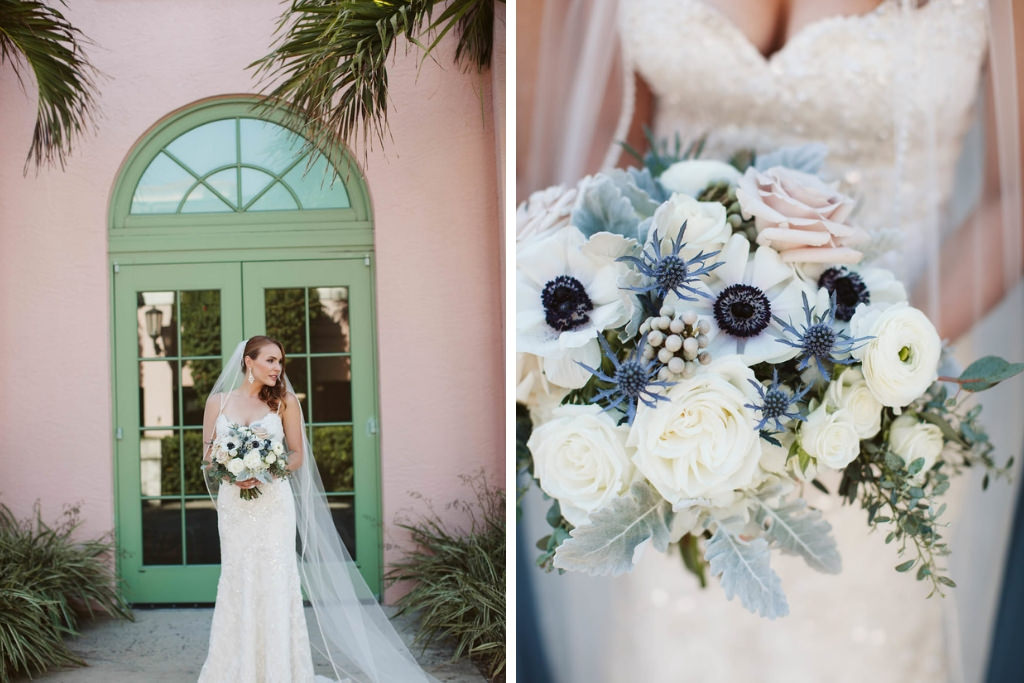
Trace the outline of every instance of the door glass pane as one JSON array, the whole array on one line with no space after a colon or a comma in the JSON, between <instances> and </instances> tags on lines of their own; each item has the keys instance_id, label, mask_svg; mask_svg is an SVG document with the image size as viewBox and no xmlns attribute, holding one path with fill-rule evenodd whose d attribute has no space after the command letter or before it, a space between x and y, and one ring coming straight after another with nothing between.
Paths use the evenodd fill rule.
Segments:
<instances>
[{"instance_id":1,"label":"door glass pane","mask_svg":"<svg viewBox=\"0 0 1024 683\"><path fill-rule=\"evenodd\" d=\"M176 385L178 361L172 360L139 361L139 401L141 426L171 426L179 424Z\"/></svg>"},{"instance_id":2,"label":"door glass pane","mask_svg":"<svg viewBox=\"0 0 1024 683\"><path fill-rule=\"evenodd\" d=\"M218 564L220 560L220 554L216 508L211 498L186 500L185 520L187 564Z\"/></svg>"},{"instance_id":3,"label":"door glass pane","mask_svg":"<svg viewBox=\"0 0 1024 683\"><path fill-rule=\"evenodd\" d=\"M313 440L312 447L316 457L317 465L325 491L352 491L354 487L352 426L323 426L313 428Z\"/></svg>"},{"instance_id":4,"label":"door glass pane","mask_svg":"<svg viewBox=\"0 0 1024 683\"><path fill-rule=\"evenodd\" d=\"M279 174L286 170L296 159L303 148L304 140L291 131L275 123L249 118L240 118L241 144L241 163L263 167L275 173Z\"/></svg>"},{"instance_id":5,"label":"door glass pane","mask_svg":"<svg viewBox=\"0 0 1024 683\"><path fill-rule=\"evenodd\" d=\"M349 305L348 287L318 287L309 289L309 307L310 345L312 353L340 353L349 351Z\"/></svg>"},{"instance_id":6,"label":"door glass pane","mask_svg":"<svg viewBox=\"0 0 1024 683\"><path fill-rule=\"evenodd\" d=\"M204 447L201 429L183 430L184 445L183 460L185 475L185 485L184 490L185 494L208 494L203 473L201 467Z\"/></svg>"},{"instance_id":7,"label":"door glass pane","mask_svg":"<svg viewBox=\"0 0 1024 683\"><path fill-rule=\"evenodd\" d=\"M253 198L275 181L274 177L262 171L249 168L241 168L242 190L242 201L243 207L249 203Z\"/></svg>"},{"instance_id":8,"label":"door glass pane","mask_svg":"<svg viewBox=\"0 0 1024 683\"><path fill-rule=\"evenodd\" d=\"M351 363L349 357L321 357L310 359L313 382L313 422L350 422L352 418L351 393Z\"/></svg>"},{"instance_id":9,"label":"door glass pane","mask_svg":"<svg viewBox=\"0 0 1024 683\"><path fill-rule=\"evenodd\" d=\"M192 360L182 361L182 368L181 372L183 420L183 425L201 425L203 421L206 400L221 370L221 361L216 358L206 360Z\"/></svg>"},{"instance_id":10,"label":"door glass pane","mask_svg":"<svg viewBox=\"0 0 1024 683\"><path fill-rule=\"evenodd\" d=\"M335 526L345 545L348 552L353 559L357 559L355 541L355 517L354 498L350 496L333 496L328 498L329 507Z\"/></svg>"},{"instance_id":11,"label":"door glass pane","mask_svg":"<svg viewBox=\"0 0 1024 683\"><path fill-rule=\"evenodd\" d=\"M199 184L191 192L182 207L181 212L186 213L221 212L231 212L233 209L229 204L222 200L206 186Z\"/></svg>"},{"instance_id":12,"label":"door glass pane","mask_svg":"<svg viewBox=\"0 0 1024 683\"><path fill-rule=\"evenodd\" d=\"M238 201L238 170L234 167L217 172L206 179L207 183L224 197L236 205Z\"/></svg>"},{"instance_id":13,"label":"door glass pane","mask_svg":"<svg viewBox=\"0 0 1024 683\"><path fill-rule=\"evenodd\" d=\"M350 204L347 192L341 179L325 157L317 153L312 165L308 164L308 157L305 158L285 175L285 180L298 196L303 209L338 208L348 208Z\"/></svg>"},{"instance_id":14,"label":"door glass pane","mask_svg":"<svg viewBox=\"0 0 1024 683\"><path fill-rule=\"evenodd\" d=\"M176 344L173 322L175 303L175 292L140 292L138 296L137 311L139 357L163 357L174 353L168 353L168 346L172 347Z\"/></svg>"},{"instance_id":15,"label":"door glass pane","mask_svg":"<svg viewBox=\"0 0 1024 683\"><path fill-rule=\"evenodd\" d=\"M143 496L175 495L179 493L177 484L178 450L178 441L174 430L143 430L140 435L140 489ZM164 471L169 467L174 469L173 479L168 479Z\"/></svg>"},{"instance_id":16,"label":"door glass pane","mask_svg":"<svg viewBox=\"0 0 1024 683\"><path fill-rule=\"evenodd\" d=\"M219 290L181 291L181 355L186 356L221 356L221 307Z\"/></svg>"},{"instance_id":17,"label":"door glass pane","mask_svg":"<svg viewBox=\"0 0 1024 683\"><path fill-rule=\"evenodd\" d=\"M143 564L149 565L172 564L182 564L181 513L181 502L176 500L141 500L142 516Z\"/></svg>"},{"instance_id":18,"label":"door glass pane","mask_svg":"<svg viewBox=\"0 0 1024 683\"><path fill-rule=\"evenodd\" d=\"M305 332L306 309L304 301L304 288L286 288L284 289L265 289L265 314L267 335L279 340L284 347L285 353L289 356L306 353Z\"/></svg>"},{"instance_id":19,"label":"door glass pane","mask_svg":"<svg viewBox=\"0 0 1024 683\"><path fill-rule=\"evenodd\" d=\"M291 382L297 398L301 406L304 418L309 422L308 383L307 369L306 365L308 361L305 357L294 358L288 357L286 367L286 373L287 379Z\"/></svg>"}]
</instances>

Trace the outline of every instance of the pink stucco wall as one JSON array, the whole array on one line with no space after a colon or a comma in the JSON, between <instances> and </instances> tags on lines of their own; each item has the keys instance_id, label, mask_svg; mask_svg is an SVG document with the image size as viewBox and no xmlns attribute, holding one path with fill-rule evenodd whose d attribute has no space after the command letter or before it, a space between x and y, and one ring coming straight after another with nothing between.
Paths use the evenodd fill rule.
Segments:
<instances>
[{"instance_id":1,"label":"pink stucco wall","mask_svg":"<svg viewBox=\"0 0 1024 683\"><path fill-rule=\"evenodd\" d=\"M272 0L175 1L78 0L65 13L94 43L88 54L101 72L98 129L80 141L66 169L21 175L34 118L33 93L22 92L10 67L0 68L0 326L0 375L3 379L0 499L22 515L39 499L47 518L54 518L63 504L81 501L84 534L101 534L114 526L110 309L106 248L109 197L120 164L145 131L168 113L203 98L258 90L245 66L265 52L283 4ZM400 557L406 537L392 525L396 517L413 517L423 504L408 493L426 495L446 515L443 504L466 493L457 476L484 469L492 483L504 482L500 245L491 75L464 74L451 65L452 41L447 39L433 61L418 71L417 52L400 53L389 69L393 105L389 118L393 141L370 152L365 170L375 220L385 566Z\"/></svg>"}]
</instances>

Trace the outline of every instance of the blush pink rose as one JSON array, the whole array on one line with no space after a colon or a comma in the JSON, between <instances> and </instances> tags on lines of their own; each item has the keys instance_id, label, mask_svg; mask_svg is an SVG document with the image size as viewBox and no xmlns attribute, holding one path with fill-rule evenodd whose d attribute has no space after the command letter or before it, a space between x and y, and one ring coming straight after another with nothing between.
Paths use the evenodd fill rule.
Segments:
<instances>
[{"instance_id":1,"label":"blush pink rose","mask_svg":"<svg viewBox=\"0 0 1024 683\"><path fill-rule=\"evenodd\" d=\"M860 261L863 254L854 247L868 239L868 233L861 228L850 225L847 220L854 207L854 201L814 175L784 167L775 167L762 171L749 167L737 186L736 194L744 217L754 217L758 244L771 247L779 253L783 261L793 263L853 264Z\"/></svg>"}]
</instances>

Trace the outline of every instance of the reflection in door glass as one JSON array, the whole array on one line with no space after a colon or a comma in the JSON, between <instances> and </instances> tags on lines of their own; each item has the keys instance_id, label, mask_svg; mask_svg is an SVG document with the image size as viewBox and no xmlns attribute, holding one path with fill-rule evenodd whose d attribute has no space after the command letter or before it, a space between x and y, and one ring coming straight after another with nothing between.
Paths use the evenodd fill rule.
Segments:
<instances>
[{"instance_id":1,"label":"reflection in door glass","mask_svg":"<svg viewBox=\"0 0 1024 683\"><path fill-rule=\"evenodd\" d=\"M181 291L181 356L221 356L221 310L219 290Z\"/></svg>"},{"instance_id":2,"label":"reflection in door glass","mask_svg":"<svg viewBox=\"0 0 1024 683\"><path fill-rule=\"evenodd\" d=\"M182 564L181 500L176 499L171 500L141 500L142 515L143 565Z\"/></svg>"},{"instance_id":3,"label":"reflection in door glass","mask_svg":"<svg viewBox=\"0 0 1024 683\"><path fill-rule=\"evenodd\" d=\"M176 376L178 368L178 361L172 360L139 361L139 391L140 425L152 427L170 427L178 424L178 409Z\"/></svg>"},{"instance_id":4,"label":"reflection in door glass","mask_svg":"<svg viewBox=\"0 0 1024 683\"><path fill-rule=\"evenodd\" d=\"M349 322L348 287L318 287L309 289L309 320L311 353L338 353L350 351L349 342L350 329Z\"/></svg>"},{"instance_id":5,"label":"reflection in door glass","mask_svg":"<svg viewBox=\"0 0 1024 683\"><path fill-rule=\"evenodd\" d=\"M289 288L285 289L265 289L265 314L267 335L281 342L288 357L306 352L306 336L304 290L300 288Z\"/></svg>"},{"instance_id":6,"label":"reflection in door glass","mask_svg":"<svg viewBox=\"0 0 1024 683\"><path fill-rule=\"evenodd\" d=\"M175 430L143 430L140 435L140 491L143 496L177 495L180 491L178 484L178 439ZM169 480L165 472L172 467L175 474Z\"/></svg>"},{"instance_id":7,"label":"reflection in door glass","mask_svg":"<svg viewBox=\"0 0 1024 683\"><path fill-rule=\"evenodd\" d=\"M139 357L164 357L175 354L167 348L176 344L174 325L173 321L176 307L175 292L138 292L137 318Z\"/></svg>"},{"instance_id":8,"label":"reflection in door glass","mask_svg":"<svg viewBox=\"0 0 1024 683\"><path fill-rule=\"evenodd\" d=\"M351 391L351 359L347 357L313 357L311 361L311 374L314 379L313 386L313 421L318 423L323 422L352 422Z\"/></svg>"}]
</instances>

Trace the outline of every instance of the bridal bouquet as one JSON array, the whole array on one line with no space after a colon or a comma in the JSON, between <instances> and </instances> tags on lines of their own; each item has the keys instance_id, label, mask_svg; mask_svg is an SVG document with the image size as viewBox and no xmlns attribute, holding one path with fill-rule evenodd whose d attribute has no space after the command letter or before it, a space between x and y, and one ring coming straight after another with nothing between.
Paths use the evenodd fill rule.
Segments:
<instances>
[{"instance_id":1,"label":"bridal bouquet","mask_svg":"<svg viewBox=\"0 0 1024 683\"><path fill-rule=\"evenodd\" d=\"M844 500L864 506L868 526L880 527L906 558L895 569L932 583L932 594L953 585L936 560L949 552L941 537L943 505L938 502L952 475L975 463L1002 474L978 417L980 407L965 409L959 399L1024 370L997 357L982 358L955 378L938 375L945 353L933 323L907 301L907 291L891 272L871 263L869 234L849 220L855 202L819 176L825 148L816 144L762 155L739 154L728 163L699 159L696 145L682 154L650 153L642 168L618 169L586 178L572 188L557 187L532 195L517 213L517 461L521 496L534 480L553 502L547 516L552 532L539 541L541 567L608 575L630 571L640 544L678 548L685 565L705 583L706 572L719 577L729 600L737 594L745 608L771 618L789 613L779 579L769 565L770 549L801 556L812 568L838 574L841 561L828 522L800 496L807 484L827 492L830 481Z\"/></svg>"},{"instance_id":2,"label":"bridal bouquet","mask_svg":"<svg viewBox=\"0 0 1024 683\"><path fill-rule=\"evenodd\" d=\"M211 461L205 464L211 478L231 483L251 479L256 479L265 483L270 483L273 477L284 478L290 475L290 471L286 469L287 455L281 442L270 439L248 426L232 424L224 435L214 441L211 456ZM259 486L248 489L240 489L239 494L243 500L252 500L261 495Z\"/></svg>"}]
</instances>

